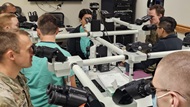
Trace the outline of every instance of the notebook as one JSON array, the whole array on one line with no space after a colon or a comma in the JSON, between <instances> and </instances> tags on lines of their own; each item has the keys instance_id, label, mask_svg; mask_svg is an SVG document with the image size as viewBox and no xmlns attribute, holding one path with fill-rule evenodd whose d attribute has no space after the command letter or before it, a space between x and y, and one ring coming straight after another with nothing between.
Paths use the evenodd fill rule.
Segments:
<instances>
[{"instance_id":1,"label":"notebook","mask_svg":"<svg viewBox=\"0 0 190 107\"><path fill-rule=\"evenodd\" d=\"M128 80L127 76L123 75L125 74L119 73L112 73L108 74L104 74L98 75L98 77L102 83L106 88L113 87L112 83L116 80L118 87L119 87L129 82L129 78Z\"/></svg>"}]
</instances>

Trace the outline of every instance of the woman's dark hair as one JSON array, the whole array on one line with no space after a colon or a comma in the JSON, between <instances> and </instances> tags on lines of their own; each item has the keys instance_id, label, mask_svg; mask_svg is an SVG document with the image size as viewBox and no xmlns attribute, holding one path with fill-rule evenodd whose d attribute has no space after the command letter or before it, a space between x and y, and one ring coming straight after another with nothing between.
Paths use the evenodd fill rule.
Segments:
<instances>
[{"instance_id":1,"label":"woman's dark hair","mask_svg":"<svg viewBox=\"0 0 190 107\"><path fill-rule=\"evenodd\" d=\"M82 9L81 11L80 9L79 16L78 16L81 20L82 18L85 14L91 14L92 16L92 14L91 10L87 9Z\"/></svg>"}]
</instances>

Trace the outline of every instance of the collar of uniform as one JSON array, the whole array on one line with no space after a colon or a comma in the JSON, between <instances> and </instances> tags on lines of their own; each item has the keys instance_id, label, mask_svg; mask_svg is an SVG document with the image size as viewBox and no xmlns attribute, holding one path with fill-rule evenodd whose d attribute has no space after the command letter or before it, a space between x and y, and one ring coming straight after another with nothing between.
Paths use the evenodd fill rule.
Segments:
<instances>
[{"instance_id":1,"label":"collar of uniform","mask_svg":"<svg viewBox=\"0 0 190 107\"><path fill-rule=\"evenodd\" d=\"M169 34L168 36L164 38L159 38L161 39L165 39L172 38L176 38L178 36L175 34Z\"/></svg>"},{"instance_id":2,"label":"collar of uniform","mask_svg":"<svg viewBox=\"0 0 190 107\"><path fill-rule=\"evenodd\" d=\"M0 77L3 82L11 89L14 93L19 94L23 91L20 90L24 90L19 86L20 85L15 82L16 80L18 77L16 77L16 79L13 79L7 76L0 72ZM4 88L3 86L2 88Z\"/></svg>"}]
</instances>

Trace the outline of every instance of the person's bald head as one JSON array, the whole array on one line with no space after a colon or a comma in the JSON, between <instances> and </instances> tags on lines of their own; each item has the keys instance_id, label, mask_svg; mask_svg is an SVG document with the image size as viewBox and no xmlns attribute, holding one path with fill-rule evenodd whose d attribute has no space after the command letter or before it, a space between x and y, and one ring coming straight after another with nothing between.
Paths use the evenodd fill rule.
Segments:
<instances>
[{"instance_id":1,"label":"person's bald head","mask_svg":"<svg viewBox=\"0 0 190 107\"><path fill-rule=\"evenodd\" d=\"M8 2L4 3L1 7L1 13L15 13L16 11L16 7L11 3Z\"/></svg>"},{"instance_id":2,"label":"person's bald head","mask_svg":"<svg viewBox=\"0 0 190 107\"><path fill-rule=\"evenodd\" d=\"M189 102L190 100L190 82L190 52L180 51L182 52L176 52L168 55L161 60L158 65L156 70L155 75L153 79L153 83L162 88L167 89L178 92L188 99Z\"/></svg>"}]
</instances>

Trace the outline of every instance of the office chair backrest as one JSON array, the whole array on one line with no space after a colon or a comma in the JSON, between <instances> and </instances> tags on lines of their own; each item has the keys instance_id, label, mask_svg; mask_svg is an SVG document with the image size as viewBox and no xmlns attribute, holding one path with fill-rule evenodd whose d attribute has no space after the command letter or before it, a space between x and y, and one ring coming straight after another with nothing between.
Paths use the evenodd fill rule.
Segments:
<instances>
[{"instance_id":1,"label":"office chair backrest","mask_svg":"<svg viewBox=\"0 0 190 107\"><path fill-rule=\"evenodd\" d=\"M61 12L50 12L48 13L54 15L57 19L58 28L59 27L64 27L64 14Z\"/></svg>"},{"instance_id":2,"label":"office chair backrest","mask_svg":"<svg viewBox=\"0 0 190 107\"><path fill-rule=\"evenodd\" d=\"M0 13L1 15L2 8L0 5Z\"/></svg>"},{"instance_id":3,"label":"office chair backrest","mask_svg":"<svg viewBox=\"0 0 190 107\"><path fill-rule=\"evenodd\" d=\"M14 6L16 7L16 11L20 16L22 14L22 10L19 6Z\"/></svg>"}]
</instances>

